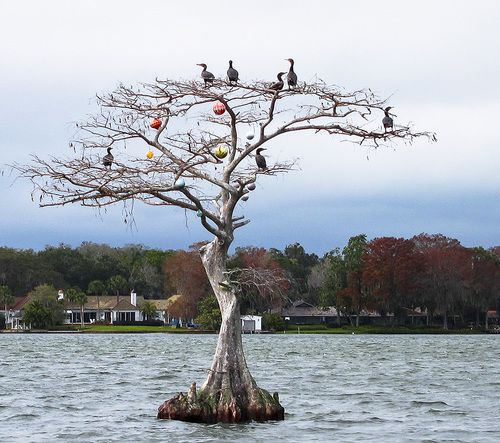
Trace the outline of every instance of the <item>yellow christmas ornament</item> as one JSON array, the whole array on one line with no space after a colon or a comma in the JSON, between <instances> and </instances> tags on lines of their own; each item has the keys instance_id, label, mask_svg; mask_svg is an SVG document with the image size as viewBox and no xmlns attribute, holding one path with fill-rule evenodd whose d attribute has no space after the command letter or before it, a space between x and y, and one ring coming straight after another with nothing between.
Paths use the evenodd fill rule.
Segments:
<instances>
[{"instance_id":1,"label":"yellow christmas ornament","mask_svg":"<svg viewBox=\"0 0 500 443\"><path fill-rule=\"evenodd\" d=\"M224 145L219 145L215 150L215 155L220 159L222 159L226 157L228 153L228 148Z\"/></svg>"},{"instance_id":2,"label":"yellow christmas ornament","mask_svg":"<svg viewBox=\"0 0 500 443\"><path fill-rule=\"evenodd\" d=\"M150 150L148 151L147 151L146 155L148 159L151 159L153 156L154 155L152 151Z\"/></svg>"}]
</instances>

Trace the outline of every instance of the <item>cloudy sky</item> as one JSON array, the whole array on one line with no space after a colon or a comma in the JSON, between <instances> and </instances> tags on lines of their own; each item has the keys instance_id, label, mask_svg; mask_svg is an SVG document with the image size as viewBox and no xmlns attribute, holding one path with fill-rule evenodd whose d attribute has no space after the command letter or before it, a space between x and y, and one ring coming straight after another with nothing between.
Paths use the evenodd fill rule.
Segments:
<instances>
[{"instance_id":1,"label":"cloudy sky","mask_svg":"<svg viewBox=\"0 0 500 443\"><path fill-rule=\"evenodd\" d=\"M241 212L253 222L238 231L234 246L284 247L296 241L319 255L346 244L350 237L364 233L370 238L389 236L409 238L420 233L440 233L460 240L464 246L500 246L500 142L497 130L500 119L500 4L491 1L433 0L406 1L343 1L323 0L276 2L195 1L177 2L27 0L23 2L0 0L0 73L0 148L2 165L29 162L31 152L43 157L72 154L67 145L74 134L72 123L97 112L92 100L96 93L111 91L120 82L131 84L162 78L196 78L201 71L195 64L205 62L216 76L223 76L231 58L243 81L275 79L276 73L289 67L284 58L293 57L300 82L317 77L350 91L368 87L393 105L397 124L413 123L414 129L437 132L437 144L422 139L409 146L402 143L375 151L328 137L302 134L287 137L286 143L267 151L268 161L299 153L301 170L281 177L263 177ZM83 207L41 208L30 198L31 184L18 180L5 165L0 181L0 246L37 250L62 243L75 247L86 241L121 246L133 242L164 249L184 249L195 242L211 239L194 217L172 208L135 207L135 226L125 224L121 206L99 213Z\"/></svg>"}]
</instances>

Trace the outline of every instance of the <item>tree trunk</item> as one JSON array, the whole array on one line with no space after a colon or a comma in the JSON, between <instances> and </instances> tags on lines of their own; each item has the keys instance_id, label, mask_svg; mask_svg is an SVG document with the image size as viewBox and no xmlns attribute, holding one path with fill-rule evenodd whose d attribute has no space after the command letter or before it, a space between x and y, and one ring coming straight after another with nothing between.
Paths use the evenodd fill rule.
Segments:
<instances>
[{"instance_id":1,"label":"tree trunk","mask_svg":"<svg viewBox=\"0 0 500 443\"><path fill-rule=\"evenodd\" d=\"M225 281L224 271L226 268L227 248L216 240L199 250L209 279L220 305L222 320L214 359L207 378L197 393L195 383L192 384L187 395L181 393L160 406L157 417L161 419L174 419L192 422L214 423L219 422L232 423L251 420L262 421L284 419L284 408L280 405L277 392L272 396L266 391L258 387L248 369L243 351L239 300L234 288L219 284Z\"/></svg>"},{"instance_id":2,"label":"tree trunk","mask_svg":"<svg viewBox=\"0 0 500 443\"><path fill-rule=\"evenodd\" d=\"M443 329L447 330L448 328L448 311L446 310L444 310L443 319Z\"/></svg>"}]
</instances>

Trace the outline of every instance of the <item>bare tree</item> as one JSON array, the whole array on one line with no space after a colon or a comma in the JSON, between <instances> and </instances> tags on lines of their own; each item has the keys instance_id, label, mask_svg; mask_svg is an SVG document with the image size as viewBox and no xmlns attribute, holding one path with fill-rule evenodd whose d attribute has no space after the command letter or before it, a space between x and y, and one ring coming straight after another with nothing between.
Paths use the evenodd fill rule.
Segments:
<instances>
[{"instance_id":1,"label":"bare tree","mask_svg":"<svg viewBox=\"0 0 500 443\"><path fill-rule=\"evenodd\" d=\"M139 201L149 205L175 206L198 214L201 224L215 238L199 250L209 279L220 305L222 320L215 356L207 378L199 390L192 384L187 395L180 394L159 407L158 417L203 422L235 422L249 420L284 419L284 411L276 394L272 395L257 386L247 367L242 346L238 289L231 284L226 268L228 252L236 230L250 222L235 213L238 204L261 174L274 175L295 169L296 161L292 159L257 168L252 155L265 144L288 133L303 131L322 132L375 148L397 139L411 142L416 137L424 136L434 140L434 134L414 131L408 126L396 126L387 133L381 125L385 103L368 90L346 93L320 80L275 92L264 82L234 85L218 78L207 88L200 81L157 80L153 83L130 87L121 84L110 94L96 97L102 111L79 126L82 135L71 146L77 155L71 158L51 158L46 160L35 155L30 165L13 165L24 176L34 183L33 198L40 198L40 206L59 206L73 203L100 208L120 202L125 203L128 217L133 217L133 203ZM124 148L138 144L149 147L148 158L138 158L125 154ZM110 157L103 158L108 148L114 148L114 157L110 167ZM255 136L241 137L251 128L257 128Z\"/></svg>"}]
</instances>

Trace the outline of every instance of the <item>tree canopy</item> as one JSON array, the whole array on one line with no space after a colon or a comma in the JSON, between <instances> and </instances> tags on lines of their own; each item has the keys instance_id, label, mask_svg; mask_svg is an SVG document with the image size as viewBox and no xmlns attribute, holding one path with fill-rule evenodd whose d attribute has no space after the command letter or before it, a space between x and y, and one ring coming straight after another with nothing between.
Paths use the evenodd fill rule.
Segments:
<instances>
[{"instance_id":1,"label":"tree canopy","mask_svg":"<svg viewBox=\"0 0 500 443\"><path fill-rule=\"evenodd\" d=\"M47 285L42 285L37 287L27 295L31 297L31 299L24 307L24 314L23 321L27 324L31 324L33 328L45 329L53 326L62 324L64 317L64 307L61 301L58 300L58 294L54 287Z\"/></svg>"}]
</instances>

